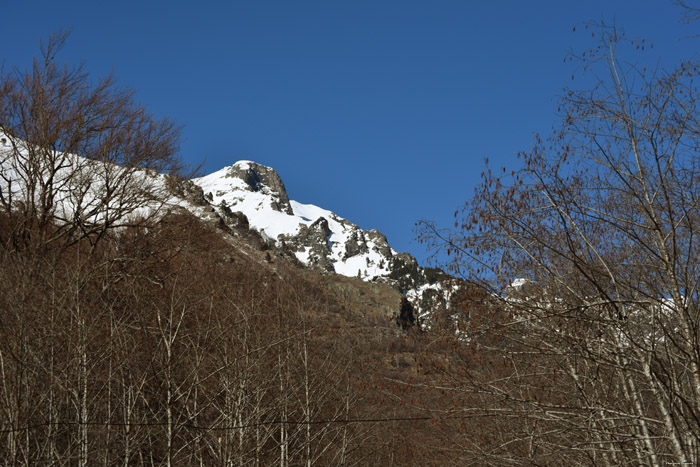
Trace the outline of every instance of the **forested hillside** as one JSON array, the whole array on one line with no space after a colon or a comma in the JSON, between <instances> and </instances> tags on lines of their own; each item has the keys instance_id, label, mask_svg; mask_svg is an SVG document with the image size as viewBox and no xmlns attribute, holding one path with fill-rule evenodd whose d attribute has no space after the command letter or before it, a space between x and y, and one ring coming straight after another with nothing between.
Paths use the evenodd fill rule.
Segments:
<instances>
[{"instance_id":1,"label":"forested hillside","mask_svg":"<svg viewBox=\"0 0 700 467\"><path fill-rule=\"evenodd\" d=\"M30 69L0 75L0 464L8 466L31 465L383 465L556 465L579 466L696 465L700 458L700 247L700 196L698 63L688 59L669 71L626 60L648 47L644 41L628 39L617 27L592 23L595 46L576 57L588 88L566 90L561 102L562 122L550 138L539 138L514 169L485 167L482 185L457 213L454 227L446 230L428 221L419 222L418 234L451 276L393 252L381 233L363 230L327 210L290 201L274 169L246 162L193 181L177 159L178 127L168 118L157 118L110 78L93 81L81 67L60 66L55 58L67 35L53 35ZM282 230L271 218L297 222ZM275 210L256 209L271 200ZM264 230L280 229L273 239Z\"/></svg>"},{"instance_id":2,"label":"forested hillside","mask_svg":"<svg viewBox=\"0 0 700 467\"><path fill-rule=\"evenodd\" d=\"M366 308L359 300L338 298L363 286L325 283L276 259L267 264L264 253L223 241L221 233L193 217L172 215L156 223L128 229L94 247L84 240L64 249L7 248L13 220L3 215L0 304L3 314L0 332L1 461L6 465L88 465L103 464L224 465L315 464L368 465L378 458L404 457L409 436L405 425L383 421L412 414L378 388L379 376L395 367L384 359L399 353L389 350L400 343L394 326L370 291Z\"/></svg>"}]
</instances>

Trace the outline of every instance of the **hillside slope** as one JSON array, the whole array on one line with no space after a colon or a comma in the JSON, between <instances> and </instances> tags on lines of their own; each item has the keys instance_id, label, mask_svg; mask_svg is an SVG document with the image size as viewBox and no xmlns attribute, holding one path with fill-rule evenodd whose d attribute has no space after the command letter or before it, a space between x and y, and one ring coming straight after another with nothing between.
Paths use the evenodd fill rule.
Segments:
<instances>
[{"instance_id":1,"label":"hillside slope","mask_svg":"<svg viewBox=\"0 0 700 467\"><path fill-rule=\"evenodd\" d=\"M244 215L251 229L255 230L266 240L308 267L326 273L335 273L368 281L389 283L403 292L419 299L425 286L440 277L427 275L425 271L410 254L396 252L390 245L386 237L376 229L365 230L333 212L311 204L303 204L290 199L282 180L274 169L249 161L239 161L233 165L191 181L202 190L203 198L224 221L233 218L236 212Z\"/></svg>"}]
</instances>

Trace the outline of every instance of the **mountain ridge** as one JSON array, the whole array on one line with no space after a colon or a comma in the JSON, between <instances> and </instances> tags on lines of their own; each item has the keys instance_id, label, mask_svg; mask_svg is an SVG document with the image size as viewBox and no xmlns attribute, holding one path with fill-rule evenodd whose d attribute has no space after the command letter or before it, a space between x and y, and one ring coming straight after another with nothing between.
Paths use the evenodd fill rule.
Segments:
<instances>
[{"instance_id":1,"label":"mountain ridge","mask_svg":"<svg viewBox=\"0 0 700 467\"><path fill-rule=\"evenodd\" d=\"M230 212L239 212L247 217L250 227L276 246L291 252L304 265L322 272L358 277L370 281L375 280L398 281L399 288L416 288L422 280L399 280L395 273L399 268L412 270L414 277L423 270L409 253L400 253L393 249L384 235L376 229L365 230L333 212L312 204L304 204L290 199L280 175L273 168L246 160L237 162L205 176L192 179L192 183L202 190L203 196L223 219Z\"/></svg>"},{"instance_id":2,"label":"mountain ridge","mask_svg":"<svg viewBox=\"0 0 700 467\"><path fill-rule=\"evenodd\" d=\"M384 234L375 229L366 230L331 211L312 204L306 204L290 199L283 181L275 169L249 160L240 161L207 175L189 180L135 167L130 168L51 150L48 160L55 161L37 172L50 174L56 187L50 198L57 202L53 216L59 224L72 225L81 232L89 232L92 225L102 228L120 228L141 217L161 216L173 211L184 210L205 221L216 223L235 236L243 234L251 241L265 244L267 248L273 247L291 262L325 274L338 274L371 282L387 283L416 302L420 302L424 294L447 289L435 284L448 276L432 270L428 275L411 254L394 250ZM36 149L20 140L6 135L11 141L4 141L0 148L0 164L4 175L0 183L0 189L18 201L28 198L31 188L21 182L21 171ZM122 193L128 193L126 198L114 197L113 179L120 181ZM130 202L125 209L124 199Z\"/></svg>"}]
</instances>

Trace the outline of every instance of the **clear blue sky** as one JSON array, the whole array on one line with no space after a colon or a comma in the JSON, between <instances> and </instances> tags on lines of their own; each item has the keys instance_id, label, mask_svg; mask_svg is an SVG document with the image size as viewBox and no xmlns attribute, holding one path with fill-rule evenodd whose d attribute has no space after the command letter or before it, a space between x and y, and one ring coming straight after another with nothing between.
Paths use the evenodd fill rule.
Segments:
<instances>
[{"instance_id":1,"label":"clear blue sky","mask_svg":"<svg viewBox=\"0 0 700 467\"><path fill-rule=\"evenodd\" d=\"M414 241L413 224L423 217L450 227L454 210L472 193L487 156L496 166L516 164L516 152L531 147L534 133L548 134L556 121L557 97L564 87L578 84L571 80L573 65L562 62L568 51L590 45L588 32L571 32L574 25L589 20L614 21L631 35L648 37L655 45L654 53L668 61L700 51L699 39L680 39L700 33L700 25L682 26L679 9L669 0L632 0L352 1L260 0L238 1L65 1L1 0L0 52L6 66L28 66L40 43L50 32L69 28L73 31L61 58L70 63L84 62L94 77L114 71L121 84L137 89L137 98L158 115L168 115L184 126L183 160L195 165L205 158L205 174L246 158L274 167L280 173L293 200L320 205L368 229L376 228L386 234L395 250L408 251L422 261L426 256L423 246Z\"/></svg>"}]
</instances>

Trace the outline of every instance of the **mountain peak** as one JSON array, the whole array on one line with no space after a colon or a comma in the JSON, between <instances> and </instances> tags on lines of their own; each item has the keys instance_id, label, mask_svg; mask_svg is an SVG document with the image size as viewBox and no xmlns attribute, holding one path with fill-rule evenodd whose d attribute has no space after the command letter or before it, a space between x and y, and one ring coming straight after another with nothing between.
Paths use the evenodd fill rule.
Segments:
<instances>
[{"instance_id":1,"label":"mountain peak","mask_svg":"<svg viewBox=\"0 0 700 467\"><path fill-rule=\"evenodd\" d=\"M225 212L239 212L246 217L249 227L277 246L282 252L311 268L327 273L335 273L371 281L381 281L391 283L404 292L413 291L411 296L420 298L428 285L434 289L439 286L427 284L427 277L415 259L407 253L398 253L391 248L385 236L376 229L365 230L332 212L314 205L301 203L289 199L282 180L274 169L251 161L239 161L233 165L201 178L192 181L202 189L205 198L225 217ZM431 289L428 294L436 292Z\"/></svg>"},{"instance_id":2,"label":"mountain peak","mask_svg":"<svg viewBox=\"0 0 700 467\"><path fill-rule=\"evenodd\" d=\"M391 259L395 252L390 248L384 236L376 231L366 231L328 210L290 200L280 176L274 169L251 161L239 161L233 165L193 181L202 188L203 193L213 206L245 214L250 226L278 245L282 245L301 262L318 270L369 279L388 276Z\"/></svg>"},{"instance_id":3,"label":"mountain peak","mask_svg":"<svg viewBox=\"0 0 700 467\"><path fill-rule=\"evenodd\" d=\"M290 215L294 215L286 189L279 175L273 168L251 161L243 160L204 177L197 179L196 183L200 185L206 193L211 193L212 200L218 204L223 201L230 205L232 200L227 199L228 195L243 191L259 193L267 197L271 209Z\"/></svg>"},{"instance_id":4,"label":"mountain peak","mask_svg":"<svg viewBox=\"0 0 700 467\"><path fill-rule=\"evenodd\" d=\"M272 207L276 210L292 215L293 213L289 198L287 192L279 174L273 168L251 161L240 161L228 168L227 177L237 178L243 181L249 187L249 191L256 192L262 192L270 195L276 199Z\"/></svg>"}]
</instances>

